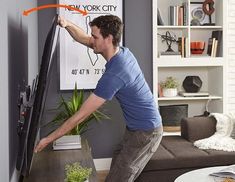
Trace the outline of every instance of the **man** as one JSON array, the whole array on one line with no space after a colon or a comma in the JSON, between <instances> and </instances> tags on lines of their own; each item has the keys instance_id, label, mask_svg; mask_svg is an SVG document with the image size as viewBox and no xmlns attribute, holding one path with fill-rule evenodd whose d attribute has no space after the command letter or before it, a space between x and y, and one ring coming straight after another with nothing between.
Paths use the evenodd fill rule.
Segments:
<instances>
[{"instance_id":1,"label":"man","mask_svg":"<svg viewBox=\"0 0 235 182\"><path fill-rule=\"evenodd\" d=\"M74 39L80 43L93 49L95 53L100 54L104 57L107 62L105 66L106 70L100 79L94 91L84 103L79 111L65 122L63 125L48 136L42 139L36 147L34 152L39 152L51 142L67 133L69 131L93 112L99 108L107 100L111 100L115 96L119 102L123 112L126 124L126 131L123 140L114 154L109 174L106 179L106 182L131 182L135 180L141 172L157 148L162 138L162 124L160 116L152 94L134 55L130 51L128 48L122 47L119 46L123 27L121 20L116 16L110 15L96 17L92 22L89 23L91 30L91 36L87 35L83 30L71 22L60 16L58 21L59 25L67 30Z\"/></svg>"}]
</instances>

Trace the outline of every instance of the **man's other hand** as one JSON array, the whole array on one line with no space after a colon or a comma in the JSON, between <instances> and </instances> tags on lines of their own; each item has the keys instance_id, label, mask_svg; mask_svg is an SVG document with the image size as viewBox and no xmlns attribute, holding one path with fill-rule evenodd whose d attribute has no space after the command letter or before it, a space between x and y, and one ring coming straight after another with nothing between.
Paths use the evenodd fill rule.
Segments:
<instances>
[{"instance_id":1,"label":"man's other hand","mask_svg":"<svg viewBox=\"0 0 235 182\"><path fill-rule=\"evenodd\" d=\"M44 139L41 139L39 143L37 145L34 150L35 153L42 151L50 142L50 140L49 142L47 138L42 138Z\"/></svg>"}]
</instances>

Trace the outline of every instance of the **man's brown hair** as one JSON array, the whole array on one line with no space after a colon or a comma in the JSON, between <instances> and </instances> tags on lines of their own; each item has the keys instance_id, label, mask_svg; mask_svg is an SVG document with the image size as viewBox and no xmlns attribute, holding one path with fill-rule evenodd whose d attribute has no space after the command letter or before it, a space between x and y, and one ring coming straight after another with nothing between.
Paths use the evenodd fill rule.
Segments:
<instances>
[{"instance_id":1,"label":"man's brown hair","mask_svg":"<svg viewBox=\"0 0 235 182\"><path fill-rule=\"evenodd\" d=\"M114 15L103 15L105 16L100 16L92 20L89 24L91 26L97 26L100 30L100 32L103 37L104 38L108 37L108 36L110 33L113 37L113 44L114 46L118 46L121 40L121 37L123 28L123 24L120 18Z\"/></svg>"}]
</instances>

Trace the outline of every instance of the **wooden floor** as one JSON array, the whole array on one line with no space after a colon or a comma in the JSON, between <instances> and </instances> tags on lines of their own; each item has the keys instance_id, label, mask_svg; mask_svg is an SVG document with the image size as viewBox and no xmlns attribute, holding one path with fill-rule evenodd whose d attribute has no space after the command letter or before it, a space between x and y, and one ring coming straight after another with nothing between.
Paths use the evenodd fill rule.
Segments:
<instances>
[{"instance_id":1,"label":"wooden floor","mask_svg":"<svg viewBox=\"0 0 235 182\"><path fill-rule=\"evenodd\" d=\"M109 171L97 171L97 175L98 179L99 182L104 182L105 179Z\"/></svg>"}]
</instances>

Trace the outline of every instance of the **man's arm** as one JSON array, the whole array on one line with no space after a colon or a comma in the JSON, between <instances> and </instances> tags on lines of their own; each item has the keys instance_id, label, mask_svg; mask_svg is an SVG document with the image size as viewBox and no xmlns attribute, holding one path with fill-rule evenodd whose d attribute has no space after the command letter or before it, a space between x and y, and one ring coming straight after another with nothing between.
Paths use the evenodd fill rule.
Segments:
<instances>
[{"instance_id":1,"label":"man's arm","mask_svg":"<svg viewBox=\"0 0 235 182\"><path fill-rule=\"evenodd\" d=\"M66 29L73 38L73 39L82 44L91 48L93 48L93 45L91 41L91 36L90 36L84 32L81 28L76 25L68 20L67 20L63 17L59 16L58 19L58 24L62 27Z\"/></svg>"},{"instance_id":2,"label":"man's arm","mask_svg":"<svg viewBox=\"0 0 235 182\"><path fill-rule=\"evenodd\" d=\"M60 127L52 133L46 137L42 139L36 147L34 151L37 152L39 152L48 145L48 144L64 135L74 128L75 126L85 120L86 118L87 117L101 106L105 101L106 100L102 98L95 95L96 94L91 94L81 107L79 111L77 112L71 117Z\"/></svg>"}]
</instances>

